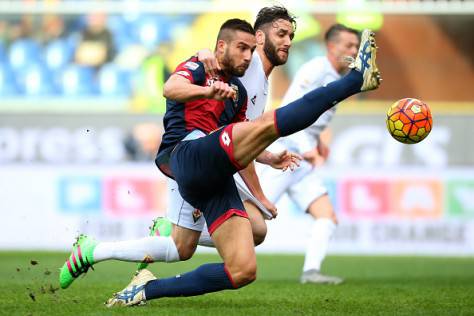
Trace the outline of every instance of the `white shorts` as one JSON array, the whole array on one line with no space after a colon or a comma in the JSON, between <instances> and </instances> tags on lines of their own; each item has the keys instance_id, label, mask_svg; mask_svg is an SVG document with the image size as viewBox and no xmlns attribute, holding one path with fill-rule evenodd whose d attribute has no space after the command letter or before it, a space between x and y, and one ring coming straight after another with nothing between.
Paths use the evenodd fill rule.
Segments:
<instances>
[{"instance_id":1,"label":"white shorts","mask_svg":"<svg viewBox=\"0 0 474 316\"><path fill-rule=\"evenodd\" d=\"M313 201L325 194L327 194L327 189L318 174L317 169L313 168L309 163L302 161L299 168L297 168L293 171L289 171L283 172L261 164L257 169L257 173L259 177L263 191L267 197L272 203L276 204L281 197L286 193L289 197L301 210L306 211Z\"/></svg>"},{"instance_id":2,"label":"white shorts","mask_svg":"<svg viewBox=\"0 0 474 316\"><path fill-rule=\"evenodd\" d=\"M168 197L168 201L167 218L174 224L178 226L197 231L202 231L206 223L204 217L201 212L193 207L187 202L182 198L179 192L177 182L171 179L168 179L167 184Z\"/></svg>"},{"instance_id":3,"label":"white shorts","mask_svg":"<svg viewBox=\"0 0 474 316\"><path fill-rule=\"evenodd\" d=\"M173 179L168 179L167 183L168 197L168 203L167 218L174 224L178 226L197 231L203 231L206 224L203 214L198 210L193 207L181 197L178 188L178 184ZM235 174L234 178L240 196L243 201L249 200L258 207L264 217L268 219L272 218L271 214L261 203L261 202L252 195L239 174Z\"/></svg>"}]
</instances>

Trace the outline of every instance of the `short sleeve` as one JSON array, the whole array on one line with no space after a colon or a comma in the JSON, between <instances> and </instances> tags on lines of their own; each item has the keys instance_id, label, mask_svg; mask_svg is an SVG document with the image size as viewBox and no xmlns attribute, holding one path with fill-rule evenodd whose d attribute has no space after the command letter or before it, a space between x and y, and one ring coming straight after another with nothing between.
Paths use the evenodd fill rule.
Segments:
<instances>
[{"instance_id":1,"label":"short sleeve","mask_svg":"<svg viewBox=\"0 0 474 316\"><path fill-rule=\"evenodd\" d=\"M203 84L206 76L203 64L194 57L177 66L173 74L179 75L191 81L191 83L199 85Z\"/></svg>"}]
</instances>

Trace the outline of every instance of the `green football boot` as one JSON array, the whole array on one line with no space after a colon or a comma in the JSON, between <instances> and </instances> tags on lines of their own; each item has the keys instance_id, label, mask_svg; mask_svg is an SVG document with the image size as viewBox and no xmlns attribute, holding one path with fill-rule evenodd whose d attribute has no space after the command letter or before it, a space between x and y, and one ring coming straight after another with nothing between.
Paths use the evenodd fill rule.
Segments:
<instances>
[{"instance_id":1,"label":"green football boot","mask_svg":"<svg viewBox=\"0 0 474 316\"><path fill-rule=\"evenodd\" d=\"M94 263L93 256L93 252L98 242L93 238L83 234L78 236L76 241L73 245L72 253L71 254L60 270L59 280L61 288L65 289L80 275L87 272L90 267L91 269Z\"/></svg>"},{"instance_id":2,"label":"green football boot","mask_svg":"<svg viewBox=\"0 0 474 316\"><path fill-rule=\"evenodd\" d=\"M149 234L149 236L164 236L166 237L171 235L172 229L172 223L165 217L156 217L158 218L154 219L152 225L148 228L150 229ZM138 264L137 269L139 271L148 267L149 262L142 262Z\"/></svg>"}]
</instances>

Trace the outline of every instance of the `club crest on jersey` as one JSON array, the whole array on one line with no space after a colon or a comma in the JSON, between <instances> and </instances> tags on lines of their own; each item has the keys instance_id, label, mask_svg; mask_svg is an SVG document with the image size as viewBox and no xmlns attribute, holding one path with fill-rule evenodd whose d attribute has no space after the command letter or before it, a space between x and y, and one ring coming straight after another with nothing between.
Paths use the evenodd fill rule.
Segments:
<instances>
[{"instance_id":1,"label":"club crest on jersey","mask_svg":"<svg viewBox=\"0 0 474 316\"><path fill-rule=\"evenodd\" d=\"M239 93L238 86L234 84L231 84L231 88L235 91L235 98L234 96L233 101L237 103L239 99Z\"/></svg>"},{"instance_id":2,"label":"club crest on jersey","mask_svg":"<svg viewBox=\"0 0 474 316\"><path fill-rule=\"evenodd\" d=\"M194 223L196 223L202 215L201 211L199 209L195 209L192 213Z\"/></svg>"},{"instance_id":3,"label":"club crest on jersey","mask_svg":"<svg viewBox=\"0 0 474 316\"><path fill-rule=\"evenodd\" d=\"M186 68L194 71L195 70L199 67L199 64L198 64L194 62L189 62L191 61L184 63L184 68Z\"/></svg>"}]
</instances>

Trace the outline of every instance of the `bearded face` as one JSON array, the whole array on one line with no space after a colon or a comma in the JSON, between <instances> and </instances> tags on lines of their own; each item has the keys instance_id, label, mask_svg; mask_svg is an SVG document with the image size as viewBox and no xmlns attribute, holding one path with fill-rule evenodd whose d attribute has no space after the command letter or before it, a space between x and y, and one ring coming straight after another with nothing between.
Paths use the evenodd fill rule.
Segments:
<instances>
[{"instance_id":1,"label":"bearded face","mask_svg":"<svg viewBox=\"0 0 474 316\"><path fill-rule=\"evenodd\" d=\"M231 48L227 47L222 58L221 64L222 64L223 69L225 69L227 73L233 76L240 77L242 77L245 73L249 66L250 62L248 61L243 60L237 56L234 55L236 55Z\"/></svg>"},{"instance_id":2,"label":"bearded face","mask_svg":"<svg viewBox=\"0 0 474 316\"><path fill-rule=\"evenodd\" d=\"M294 34L293 24L289 21L283 19L279 19L264 27L262 30L264 34L264 38L263 49L266 56L273 66L277 66L285 64L287 61Z\"/></svg>"},{"instance_id":3,"label":"bearded face","mask_svg":"<svg viewBox=\"0 0 474 316\"><path fill-rule=\"evenodd\" d=\"M265 41L263 49L265 54L269 60L272 64L272 65L277 66L282 65L286 63L288 58L288 54L278 54L278 49L275 43L273 43L271 39L267 37Z\"/></svg>"}]
</instances>

